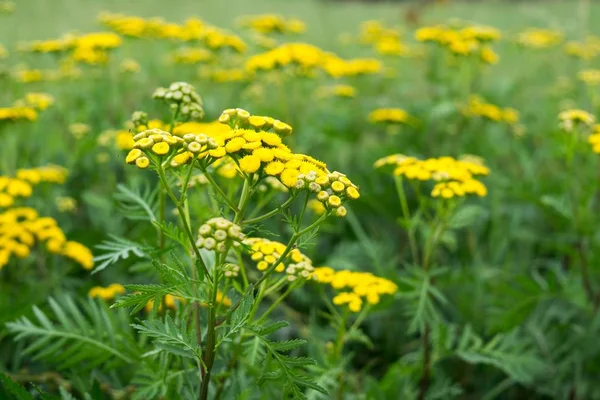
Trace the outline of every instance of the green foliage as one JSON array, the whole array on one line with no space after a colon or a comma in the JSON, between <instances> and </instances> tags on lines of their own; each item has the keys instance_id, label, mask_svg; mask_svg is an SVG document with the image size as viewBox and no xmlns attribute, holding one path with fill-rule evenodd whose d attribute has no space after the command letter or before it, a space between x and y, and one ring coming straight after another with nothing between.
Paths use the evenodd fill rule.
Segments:
<instances>
[{"instance_id":1,"label":"green foliage","mask_svg":"<svg viewBox=\"0 0 600 400\"><path fill-rule=\"evenodd\" d=\"M283 396L291 396L298 399L306 399L303 389L310 389L324 394L328 394L326 390L308 378L302 375L301 370L316 363L313 359L305 357L296 357L285 354L297 349L307 341L299 339L294 339L282 341L272 341L266 337L287 326L288 322L275 322L264 326L254 326L248 327L248 331L252 333L258 341L262 347L256 350L264 354L263 368L262 373L258 381L259 385L269 381L274 381L278 384L283 384Z\"/></svg>"},{"instance_id":2,"label":"green foliage","mask_svg":"<svg viewBox=\"0 0 600 400\"><path fill-rule=\"evenodd\" d=\"M1 372L0 373L0 394L5 398L11 398L15 400L33 400L34 398L25 388L13 380L8 376Z\"/></svg>"},{"instance_id":3,"label":"green foliage","mask_svg":"<svg viewBox=\"0 0 600 400\"><path fill-rule=\"evenodd\" d=\"M76 367L82 371L89 371L95 368L110 370L137 362L140 352L129 328L127 314L120 312L110 312L104 301L89 299L78 301L66 295L48 301L52 314L48 314L37 307L33 306L34 320L24 316L16 321L7 324L8 331L16 335L14 340L25 340L29 342L24 352L35 359L51 363L61 371Z\"/></svg>"},{"instance_id":4,"label":"green foliage","mask_svg":"<svg viewBox=\"0 0 600 400\"><path fill-rule=\"evenodd\" d=\"M96 273L101 271L108 267L117 263L122 260L127 260L131 255L140 258L148 258L148 248L125 238L118 237L111 235L112 241L105 241L101 244L96 246L96 249L106 252L104 254L95 257L94 260L97 264L92 273Z\"/></svg>"},{"instance_id":5,"label":"green foliage","mask_svg":"<svg viewBox=\"0 0 600 400\"><path fill-rule=\"evenodd\" d=\"M153 339L155 346L160 350L184 357L191 357L201 361L202 350L196 339L196 332L194 329L188 330L187 325L184 319L177 325L168 314L164 320L152 320L140 321L140 323L132 325L137 331Z\"/></svg>"}]
</instances>

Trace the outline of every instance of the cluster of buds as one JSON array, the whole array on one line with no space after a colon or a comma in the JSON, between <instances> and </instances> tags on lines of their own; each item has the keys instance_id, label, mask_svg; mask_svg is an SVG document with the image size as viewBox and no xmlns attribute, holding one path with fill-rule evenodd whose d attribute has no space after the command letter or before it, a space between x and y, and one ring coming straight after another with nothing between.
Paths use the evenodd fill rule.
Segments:
<instances>
[{"instance_id":1,"label":"cluster of buds","mask_svg":"<svg viewBox=\"0 0 600 400\"><path fill-rule=\"evenodd\" d=\"M131 117L131 121L136 129L141 126L147 126L148 124L148 115L146 112L140 111L136 111L134 112L133 112Z\"/></svg>"},{"instance_id":2,"label":"cluster of buds","mask_svg":"<svg viewBox=\"0 0 600 400\"><path fill-rule=\"evenodd\" d=\"M292 282L299 278L302 279L307 279L311 277L314 270L311 260L304 256L305 260L298 263L290 263L285 270L287 277L288 281Z\"/></svg>"},{"instance_id":3,"label":"cluster of buds","mask_svg":"<svg viewBox=\"0 0 600 400\"><path fill-rule=\"evenodd\" d=\"M153 98L156 99L162 100L168 103L173 111L178 110L179 114L183 117L190 120L200 120L204 115L203 104L200 96L191 85L185 82L175 82L170 85L169 88L158 87L153 94Z\"/></svg>"},{"instance_id":4,"label":"cluster of buds","mask_svg":"<svg viewBox=\"0 0 600 400\"><path fill-rule=\"evenodd\" d=\"M354 200L359 198L360 194L357 186L352 183L345 175L337 171L319 176L312 171L306 174L302 174L298 175L298 180L296 184L296 189L307 189L315 193L318 201L328 210L333 210L335 215L339 217L344 217L347 212L346 208L342 205L346 200Z\"/></svg>"},{"instance_id":5,"label":"cluster of buds","mask_svg":"<svg viewBox=\"0 0 600 400\"><path fill-rule=\"evenodd\" d=\"M234 129L251 129L257 131L267 131L271 130L280 135L288 135L292 133L292 127L288 124L268 116L254 116L244 109L237 108L235 109L228 109L224 110L218 120L222 124L230 125Z\"/></svg>"},{"instance_id":6,"label":"cluster of buds","mask_svg":"<svg viewBox=\"0 0 600 400\"><path fill-rule=\"evenodd\" d=\"M182 144L183 151L176 155L171 161L171 167L177 167L186 164L195 157L199 157L206 156L209 151L217 149L219 147L216 141L211 137L202 133L197 134L193 133L188 133L183 136L183 146Z\"/></svg>"},{"instance_id":7,"label":"cluster of buds","mask_svg":"<svg viewBox=\"0 0 600 400\"><path fill-rule=\"evenodd\" d=\"M240 266L235 264L225 264L222 268L225 277L228 278L234 278L239 276Z\"/></svg>"},{"instance_id":8,"label":"cluster of buds","mask_svg":"<svg viewBox=\"0 0 600 400\"><path fill-rule=\"evenodd\" d=\"M160 157L166 156L179 149L183 146L184 142L182 138L175 136L168 132L158 129L150 129L137 134L133 138L134 142L133 149L127 154L126 161L129 164L136 164L139 168L144 169L148 167L150 163L149 154L153 154Z\"/></svg>"},{"instance_id":9,"label":"cluster of buds","mask_svg":"<svg viewBox=\"0 0 600 400\"><path fill-rule=\"evenodd\" d=\"M226 251L229 245L234 245L243 240L245 236L242 232L239 226L221 217L217 217L209 220L199 228L198 237L196 244L197 248L203 248L207 250L215 250L218 252L222 253Z\"/></svg>"}]
</instances>

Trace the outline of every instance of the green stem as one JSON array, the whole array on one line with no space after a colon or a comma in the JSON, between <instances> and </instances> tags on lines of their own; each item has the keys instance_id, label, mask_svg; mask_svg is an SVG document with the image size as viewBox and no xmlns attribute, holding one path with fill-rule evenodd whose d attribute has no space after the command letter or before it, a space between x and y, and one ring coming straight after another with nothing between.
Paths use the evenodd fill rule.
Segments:
<instances>
[{"instance_id":1,"label":"green stem","mask_svg":"<svg viewBox=\"0 0 600 400\"><path fill-rule=\"evenodd\" d=\"M206 400L208 397L208 391L210 383L212 369L216 354L215 350L216 338L216 320L217 298L219 278L220 277L215 266L215 278L213 282L213 286L211 296L211 303L209 309L208 323L206 339L206 344L204 350L203 365L204 363L205 368L201 386L199 400ZM222 259L224 260L225 256L223 255Z\"/></svg>"},{"instance_id":2,"label":"green stem","mask_svg":"<svg viewBox=\"0 0 600 400\"><path fill-rule=\"evenodd\" d=\"M413 259L413 262L418 265L419 263L419 254L417 249L417 245L416 241L414 228L410 220L410 214L407 202L407 199L403 184L403 178L400 176L396 176L395 181L396 187L401 205L404 220L406 224L409 241L409 246L410 246Z\"/></svg>"},{"instance_id":3,"label":"green stem","mask_svg":"<svg viewBox=\"0 0 600 400\"><path fill-rule=\"evenodd\" d=\"M209 172L204 168L202 170L205 176L217 194L222 198L232 211L237 212L235 213L240 212L238 208L233 202L224 192L217 183Z\"/></svg>"},{"instance_id":4,"label":"green stem","mask_svg":"<svg viewBox=\"0 0 600 400\"><path fill-rule=\"evenodd\" d=\"M288 207L290 206L297 196L296 194L289 197L283 204L267 213L255 218L250 219L243 221L244 225L249 225L258 223L282 212Z\"/></svg>"},{"instance_id":5,"label":"green stem","mask_svg":"<svg viewBox=\"0 0 600 400\"><path fill-rule=\"evenodd\" d=\"M297 281L290 285L289 285L288 289L278 298L271 305L261 316L256 322L256 324L260 325L266 318L296 287L298 287L301 282L302 281Z\"/></svg>"},{"instance_id":6,"label":"green stem","mask_svg":"<svg viewBox=\"0 0 600 400\"><path fill-rule=\"evenodd\" d=\"M198 249L195 244L194 236L191 230L190 224L185 217L185 211L180 201L176 197L173 193L168 183L165 172L162 166L158 164L157 170L160 180L167 194L171 199L175 205L177 209L184 227L185 232L196 257L196 261L200 263L200 264L203 269L204 273L210 281L212 281L212 277L205 264Z\"/></svg>"},{"instance_id":7,"label":"green stem","mask_svg":"<svg viewBox=\"0 0 600 400\"><path fill-rule=\"evenodd\" d=\"M236 208L237 210L234 219L233 224L239 224L244 215L246 209L249 202L252 176L250 176L245 178L239 203Z\"/></svg>"}]
</instances>

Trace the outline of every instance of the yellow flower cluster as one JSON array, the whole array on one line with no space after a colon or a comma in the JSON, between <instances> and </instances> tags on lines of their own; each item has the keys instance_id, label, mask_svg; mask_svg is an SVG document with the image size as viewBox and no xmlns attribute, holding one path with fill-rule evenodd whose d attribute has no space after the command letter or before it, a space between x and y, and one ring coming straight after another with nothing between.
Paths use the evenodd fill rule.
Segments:
<instances>
[{"instance_id":1,"label":"yellow flower cluster","mask_svg":"<svg viewBox=\"0 0 600 400\"><path fill-rule=\"evenodd\" d=\"M529 28L518 34L517 41L518 44L526 48L539 49L545 49L553 47L561 43L563 39L563 34L558 31L549 29Z\"/></svg>"},{"instance_id":2,"label":"yellow flower cluster","mask_svg":"<svg viewBox=\"0 0 600 400\"><path fill-rule=\"evenodd\" d=\"M445 198L462 197L468 195L476 195L482 197L487 195L487 189L483 183L474 177L479 176L485 176L489 174L489 170L480 159L470 156L464 157L458 160L452 157L443 157L420 160L414 157L410 157L400 154L394 154L380 159L375 162L374 167L379 168L389 165L394 166L394 175L404 177L411 180L428 181L436 182L431 193L432 197L440 197Z\"/></svg>"},{"instance_id":3,"label":"yellow flower cluster","mask_svg":"<svg viewBox=\"0 0 600 400\"><path fill-rule=\"evenodd\" d=\"M348 98L352 98L356 97L356 93L357 91L355 87L350 85L344 84L338 84L325 86L320 87L317 91L317 97L325 98L334 97Z\"/></svg>"},{"instance_id":4,"label":"yellow flower cluster","mask_svg":"<svg viewBox=\"0 0 600 400\"><path fill-rule=\"evenodd\" d=\"M399 124L414 125L417 119L404 110L399 108L380 108L375 110L374 110L369 114L368 118L371 123L394 123Z\"/></svg>"},{"instance_id":5,"label":"yellow flower cluster","mask_svg":"<svg viewBox=\"0 0 600 400\"><path fill-rule=\"evenodd\" d=\"M244 17L239 20L239 24L243 27L246 27L256 32L263 34L279 33L284 34L288 33L297 34L304 32L306 28L305 24L301 21L297 19L287 19L283 16L272 14L265 14L267 15L248 16Z\"/></svg>"},{"instance_id":6,"label":"yellow flower cluster","mask_svg":"<svg viewBox=\"0 0 600 400\"><path fill-rule=\"evenodd\" d=\"M4 208L12 206L16 197L31 197L33 190L32 186L44 182L62 184L66 180L67 172L64 168L50 165L50 166L28 169L18 169L16 177L0 176L0 208Z\"/></svg>"},{"instance_id":7,"label":"yellow flower cluster","mask_svg":"<svg viewBox=\"0 0 600 400\"><path fill-rule=\"evenodd\" d=\"M54 103L54 97L46 93L32 93L34 92L26 94L23 100L19 100L15 105L19 103L24 103L25 106L33 108L39 111L45 110L49 107Z\"/></svg>"},{"instance_id":8,"label":"yellow flower cluster","mask_svg":"<svg viewBox=\"0 0 600 400\"><path fill-rule=\"evenodd\" d=\"M0 60L8 58L8 56L9 54L7 49L1 44L0 45Z\"/></svg>"},{"instance_id":9,"label":"yellow flower cluster","mask_svg":"<svg viewBox=\"0 0 600 400\"><path fill-rule=\"evenodd\" d=\"M178 302L183 302L183 299L178 296L170 295L172 294L168 294L164 296L164 297L162 302L158 305L158 311L162 311L164 304L167 308L175 310ZM145 305L144 310L147 312L151 312L154 306L154 300L151 300Z\"/></svg>"},{"instance_id":10,"label":"yellow flower cluster","mask_svg":"<svg viewBox=\"0 0 600 400\"><path fill-rule=\"evenodd\" d=\"M73 44L75 40L75 35L71 34L66 34L61 37L56 39L42 40L38 40L26 43L20 43L18 47L20 51L26 51L40 53L54 53L63 52L68 50L73 47Z\"/></svg>"},{"instance_id":11,"label":"yellow flower cluster","mask_svg":"<svg viewBox=\"0 0 600 400\"><path fill-rule=\"evenodd\" d=\"M75 66L75 62L71 59L67 59L61 63L59 69L53 70L28 69L28 68L20 66L13 73L14 77L18 82L27 83L46 81L57 81L63 79L74 79L79 77L82 75L82 71Z\"/></svg>"},{"instance_id":12,"label":"yellow flower cluster","mask_svg":"<svg viewBox=\"0 0 600 400\"><path fill-rule=\"evenodd\" d=\"M120 72L125 73L138 73L141 69L141 67L139 63L134 59L130 58L126 58L120 63L119 68Z\"/></svg>"},{"instance_id":13,"label":"yellow flower cluster","mask_svg":"<svg viewBox=\"0 0 600 400\"><path fill-rule=\"evenodd\" d=\"M160 18L152 18L146 19L134 16L127 16L119 14L104 13L98 18L102 23L122 35L139 38L144 38L167 39L181 41L203 41L206 46L214 50L224 49L228 48L240 53L246 51L246 44L237 36L207 24L201 20L196 18L189 18L181 25L168 22Z\"/></svg>"},{"instance_id":14,"label":"yellow flower cluster","mask_svg":"<svg viewBox=\"0 0 600 400\"><path fill-rule=\"evenodd\" d=\"M248 80L252 76L249 72L242 68L213 68L201 71L201 76L206 77L211 80L218 83L235 82L240 82Z\"/></svg>"},{"instance_id":15,"label":"yellow flower cluster","mask_svg":"<svg viewBox=\"0 0 600 400\"><path fill-rule=\"evenodd\" d=\"M0 213L0 269L8 263L13 255L21 259L28 256L36 241L44 242L48 251L73 259L84 268L90 270L93 266L93 256L88 248L77 242L67 241L64 233L53 218L47 217L39 217L38 213L32 208L13 208Z\"/></svg>"},{"instance_id":16,"label":"yellow flower cluster","mask_svg":"<svg viewBox=\"0 0 600 400\"><path fill-rule=\"evenodd\" d=\"M498 61L498 56L494 53L489 44L499 40L501 36L500 32L496 29L488 26L472 25L461 25L457 26L439 25L422 27L415 32L415 37L419 42L434 43L449 51L453 54L459 56L464 56L477 55L483 63L494 64Z\"/></svg>"},{"instance_id":17,"label":"yellow flower cluster","mask_svg":"<svg viewBox=\"0 0 600 400\"><path fill-rule=\"evenodd\" d=\"M468 117L482 117L495 122L504 122L511 125L516 124L519 120L519 115L518 111L512 108L502 108L496 105L486 102L480 97L476 95L470 96L467 104L463 109L463 114Z\"/></svg>"},{"instance_id":18,"label":"yellow flower cluster","mask_svg":"<svg viewBox=\"0 0 600 400\"><path fill-rule=\"evenodd\" d=\"M583 110L577 109L571 109L560 112L558 116L559 122L559 127L567 132L571 132L577 127L583 126L587 128L591 127L595 124L596 120L595 116L588 112Z\"/></svg>"},{"instance_id":19,"label":"yellow flower cluster","mask_svg":"<svg viewBox=\"0 0 600 400\"><path fill-rule=\"evenodd\" d=\"M289 43L283 44L272 50L252 56L246 61L246 70L253 72L262 70L266 71L288 66L293 66L298 68L305 73L310 74L316 69L321 69L331 76L336 77L353 76L378 73L382 68L381 62L373 58L345 60L331 53L326 52L315 46L304 43Z\"/></svg>"},{"instance_id":20,"label":"yellow flower cluster","mask_svg":"<svg viewBox=\"0 0 600 400\"><path fill-rule=\"evenodd\" d=\"M330 55L324 59L322 69L329 75L335 78L356 76L376 74L380 73L382 69L382 65L380 61L374 58L361 58L346 60L343 59L334 55Z\"/></svg>"},{"instance_id":21,"label":"yellow flower cluster","mask_svg":"<svg viewBox=\"0 0 600 400\"><path fill-rule=\"evenodd\" d=\"M17 106L7 107L0 108L0 121L17 121L22 120L33 121L37 120L38 115L34 108L29 107Z\"/></svg>"},{"instance_id":22,"label":"yellow flower cluster","mask_svg":"<svg viewBox=\"0 0 600 400\"><path fill-rule=\"evenodd\" d=\"M95 286L89 290L88 295L93 298L101 298L108 301L114 299L117 295L124 294L126 290L123 285L117 283L113 283L107 287Z\"/></svg>"},{"instance_id":23,"label":"yellow flower cluster","mask_svg":"<svg viewBox=\"0 0 600 400\"><path fill-rule=\"evenodd\" d=\"M244 244L248 246L250 253L251 259L257 263L257 270L264 271L275 265L287 247L282 243L262 238L248 238L244 240ZM311 260L297 249L293 249L275 268L275 272L285 272L289 281L293 281L297 279L309 279L314 269Z\"/></svg>"},{"instance_id":24,"label":"yellow flower cluster","mask_svg":"<svg viewBox=\"0 0 600 400\"><path fill-rule=\"evenodd\" d=\"M2 0L4 1L0 1L0 13L10 13L14 12L15 8L15 3L12 1L6 0Z\"/></svg>"},{"instance_id":25,"label":"yellow flower cluster","mask_svg":"<svg viewBox=\"0 0 600 400\"><path fill-rule=\"evenodd\" d=\"M54 103L54 99L51 95L44 93L27 93L24 98L15 101L12 107L0 108L0 121L15 121L22 120L35 121L38 116L38 111L42 111L46 109Z\"/></svg>"},{"instance_id":26,"label":"yellow flower cluster","mask_svg":"<svg viewBox=\"0 0 600 400\"><path fill-rule=\"evenodd\" d=\"M74 123L70 125L69 126L69 131L76 139L80 139L87 135L91 130L90 126L84 123Z\"/></svg>"},{"instance_id":27,"label":"yellow flower cluster","mask_svg":"<svg viewBox=\"0 0 600 400\"><path fill-rule=\"evenodd\" d=\"M600 124L599 124L594 125L594 126L592 134L588 137L588 141L592 147L594 153L600 154Z\"/></svg>"},{"instance_id":28,"label":"yellow flower cluster","mask_svg":"<svg viewBox=\"0 0 600 400\"><path fill-rule=\"evenodd\" d=\"M170 61L176 64L195 64L212 60L214 57L212 53L208 50L203 48L197 47L186 47L176 50L171 53L169 57Z\"/></svg>"},{"instance_id":29,"label":"yellow flower cluster","mask_svg":"<svg viewBox=\"0 0 600 400\"><path fill-rule=\"evenodd\" d=\"M359 312L362 308L364 301L372 305L379 303L382 295L391 295L397 292L398 288L396 284L387 279L379 277L367 272L355 272L347 270L343 270L337 271L329 267L319 267L314 269L314 277L317 282L328 285L340 292L333 299L334 305L347 305L348 309L353 312Z\"/></svg>"},{"instance_id":30,"label":"yellow flower cluster","mask_svg":"<svg viewBox=\"0 0 600 400\"><path fill-rule=\"evenodd\" d=\"M400 33L396 30L387 28L380 22L375 20L371 20L361 23L359 37L361 43L372 45L377 52L382 55L399 56L407 57L413 55L414 53L409 46L401 41Z\"/></svg>"},{"instance_id":31,"label":"yellow flower cluster","mask_svg":"<svg viewBox=\"0 0 600 400\"><path fill-rule=\"evenodd\" d=\"M34 41L30 43L21 44L20 49L26 51L41 53L53 53L71 51L70 58L75 61L90 64L101 64L106 62L108 58L107 50L118 47L122 44L122 40L120 36L111 32L95 32L76 36L78 35L69 34L57 39L53 39L41 41Z\"/></svg>"},{"instance_id":32,"label":"yellow flower cluster","mask_svg":"<svg viewBox=\"0 0 600 400\"><path fill-rule=\"evenodd\" d=\"M590 35L585 40L580 42L576 41L572 41L565 44L564 50L567 55L585 60L590 60L594 58L600 54L600 38L596 36Z\"/></svg>"},{"instance_id":33,"label":"yellow flower cluster","mask_svg":"<svg viewBox=\"0 0 600 400\"><path fill-rule=\"evenodd\" d=\"M68 173L66 168L54 165L49 165L47 166L17 170L16 177L19 179L27 181L32 184L36 184L44 182L59 184L63 184L66 180Z\"/></svg>"},{"instance_id":34,"label":"yellow flower cluster","mask_svg":"<svg viewBox=\"0 0 600 400\"><path fill-rule=\"evenodd\" d=\"M600 69L588 69L586 70L580 71L578 74L578 78L587 85L590 86L596 86L600 85Z\"/></svg>"},{"instance_id":35,"label":"yellow flower cluster","mask_svg":"<svg viewBox=\"0 0 600 400\"><path fill-rule=\"evenodd\" d=\"M208 151L217 147L216 141L203 134L187 134L182 138L178 136L174 136L170 133L159 129L150 129L137 134L133 138L134 142L133 149L127 154L126 161L129 164L135 164L138 168L145 169L150 165L150 160L154 157L165 157L169 158L174 166L187 163L194 155L199 154L206 156ZM179 151L178 155L175 154Z\"/></svg>"}]
</instances>

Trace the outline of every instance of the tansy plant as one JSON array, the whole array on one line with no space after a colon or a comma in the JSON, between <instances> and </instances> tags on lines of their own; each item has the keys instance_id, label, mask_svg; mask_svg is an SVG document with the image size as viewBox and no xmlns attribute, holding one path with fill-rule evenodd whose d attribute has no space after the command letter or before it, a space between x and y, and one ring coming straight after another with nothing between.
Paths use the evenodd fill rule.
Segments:
<instances>
[{"instance_id":1,"label":"tansy plant","mask_svg":"<svg viewBox=\"0 0 600 400\"><path fill-rule=\"evenodd\" d=\"M143 130L133 136L133 149L126 155L126 162L140 168L154 171L158 177L159 189L173 205L177 223L171 223L166 203L160 200L160 211L154 223L160 233L153 264L161 279L160 285L125 285L129 292L117 300L113 307L130 307L134 314L145 307L151 311L147 318L134 325L138 332L152 340L156 347L148 356L157 357L167 354L177 360L170 364L184 371L198 370L191 382L191 389L201 399L233 396L236 390L235 378L242 367L260 383L271 381L282 383L285 396L302 397L307 389L327 393L302 373L314 360L285 355L303 344L298 338L280 343L268 338L288 323L269 321L268 316L292 290L315 278L313 262L299 250L329 216L346 216L345 203L359 197L359 189L344 174L328 170L326 164L307 155L294 153L282 140L293 131L290 125L270 117L255 116L242 109L226 109L218 119L224 129L182 133L175 128L188 119L197 119L203 115L201 99L192 87L185 83L176 83L167 88L158 89L153 96L169 105L172 113L172 122L162 127ZM261 222L280 216L286 224L282 242L259 235ZM211 208L213 215L193 216L194 201L207 198L196 194L209 188L218 206ZM325 211L315 219L308 221L307 205L311 199L320 202ZM265 212L255 212L270 206L266 201L279 198L267 194L272 191L287 193L287 198ZM118 294L120 286L95 289L94 296L111 298ZM226 176L241 183L234 190L222 188L223 168L227 168ZM148 124L146 113L136 112L131 120L138 127ZM253 366L242 365L241 355L253 351ZM171 308L165 317L158 317Z\"/></svg>"},{"instance_id":2,"label":"tansy plant","mask_svg":"<svg viewBox=\"0 0 600 400\"><path fill-rule=\"evenodd\" d=\"M412 265L407 268L411 277L403 280L407 287L404 295L408 303L416 302L424 316L419 319L413 318L409 326L409 331L420 335L422 343L420 351L422 364L418 399L425 399L429 389L433 367L437 360L431 353L434 346L432 341L433 329L431 322L437 318L436 303L446 303L444 296L434 285L434 278L442 275L445 271L437 262L442 245L451 250L456 247L456 230L467 227L481 215L482 210L478 206L465 204L469 197L483 197L487 195L487 187L478 179L489 174L489 170L480 158L474 156L429 158L424 160L400 154L393 154L375 161L375 168L391 168L396 186L401 212L400 225L406 230L410 249ZM411 188L417 203L417 207L410 208L407 186Z\"/></svg>"}]
</instances>

